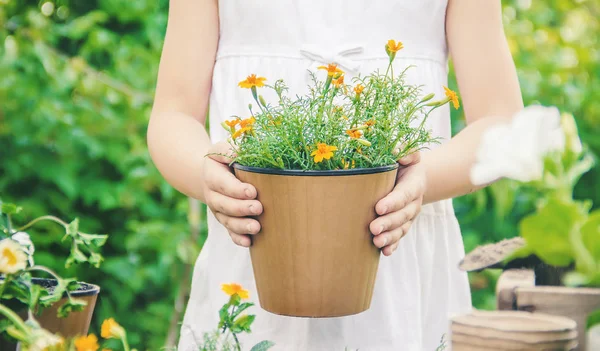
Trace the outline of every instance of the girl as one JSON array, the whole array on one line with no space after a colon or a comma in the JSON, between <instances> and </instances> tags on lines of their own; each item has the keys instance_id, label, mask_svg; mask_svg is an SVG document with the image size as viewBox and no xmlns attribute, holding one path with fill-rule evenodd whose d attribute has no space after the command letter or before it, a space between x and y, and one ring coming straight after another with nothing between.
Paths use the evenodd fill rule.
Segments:
<instances>
[{"instance_id":1,"label":"girl","mask_svg":"<svg viewBox=\"0 0 600 351\"><path fill-rule=\"evenodd\" d=\"M370 225L374 243L386 257L380 264L371 310L354 316L328 319L303 319L273 315L256 308L257 317L251 334L242 341L247 345L266 339L276 342L276 350L343 350L347 348L366 350L436 350L453 314L467 312L471 305L467 277L456 268L464 253L460 231L450 199L475 190L468 177L482 132L490 125L505 121L523 106L515 69L503 31L500 0L171 0L168 26L159 71L156 96L148 131L148 144L154 162L167 181L184 194L205 202L209 208L209 237L196 264L191 295L181 330L179 351L197 350L203 333L216 329L219 308L225 300L219 285L231 282L241 283L256 297L249 253L250 237L260 231L260 223L247 217L259 214L263 211L254 188L235 179L225 157L204 157L210 153L228 153L227 134L219 124L224 120L247 111L248 91L237 88L237 83L252 73L269 78L270 83L282 78L290 88L290 96L305 93L310 77L306 71L328 63L338 63L349 77L387 68L388 59L383 47L389 39L402 41L405 48L397 53L394 69L400 71L411 64L407 79L410 84L422 85L424 94L432 92L443 98L448 72L448 55L452 58L463 101L468 126L451 140L448 104L429 117L427 125L443 142L431 150L400 160L408 168L399 174L395 190L376 205L377 218ZM205 128L206 115L210 115L210 139Z\"/></svg>"}]
</instances>

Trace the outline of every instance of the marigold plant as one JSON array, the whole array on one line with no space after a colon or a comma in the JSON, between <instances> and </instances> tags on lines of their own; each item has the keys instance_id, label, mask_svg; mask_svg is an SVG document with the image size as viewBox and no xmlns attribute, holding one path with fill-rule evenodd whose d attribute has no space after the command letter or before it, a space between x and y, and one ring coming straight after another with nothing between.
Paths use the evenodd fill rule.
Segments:
<instances>
[{"instance_id":1,"label":"marigold plant","mask_svg":"<svg viewBox=\"0 0 600 351\"><path fill-rule=\"evenodd\" d=\"M267 78L251 74L237 85L242 88L249 89L255 103L249 105L250 115L245 118L235 117L222 123L223 127L231 134L229 140L233 150L233 160L241 165L268 168L300 170L330 170L354 168L369 168L392 165L399 159L436 141L426 126L425 121L432 111L450 102L458 109L459 103L457 94L444 86L445 97L433 102L434 94L424 95L420 86L407 84L406 79L406 70L394 75L393 62L397 53L404 48L403 43L389 40L384 47L389 59L389 64L385 73L375 72L365 77L353 77L349 85L344 71L334 63L319 67L317 72L311 72L312 79L308 94L291 98L286 95L287 88L283 80L278 80L272 85L267 84ZM278 98L276 103L268 103L260 93L258 89L273 89Z\"/></svg>"}]
</instances>

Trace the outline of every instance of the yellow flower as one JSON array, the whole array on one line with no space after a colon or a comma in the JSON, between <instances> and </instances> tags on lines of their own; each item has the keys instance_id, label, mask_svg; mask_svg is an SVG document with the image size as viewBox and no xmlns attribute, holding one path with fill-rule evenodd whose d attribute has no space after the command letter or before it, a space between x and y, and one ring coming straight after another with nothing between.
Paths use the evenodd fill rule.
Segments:
<instances>
[{"instance_id":1,"label":"yellow flower","mask_svg":"<svg viewBox=\"0 0 600 351\"><path fill-rule=\"evenodd\" d=\"M362 135L362 131L360 130L347 130L346 133L347 134L353 139L357 139L361 137Z\"/></svg>"},{"instance_id":2,"label":"yellow flower","mask_svg":"<svg viewBox=\"0 0 600 351\"><path fill-rule=\"evenodd\" d=\"M90 334L87 336L83 336L76 338L74 343L77 351L97 351L99 347L97 338L94 334Z\"/></svg>"},{"instance_id":3,"label":"yellow flower","mask_svg":"<svg viewBox=\"0 0 600 351\"><path fill-rule=\"evenodd\" d=\"M356 97L360 96L360 95L363 91L365 87L363 85L359 84L354 87L354 92L356 93Z\"/></svg>"},{"instance_id":4,"label":"yellow flower","mask_svg":"<svg viewBox=\"0 0 600 351\"><path fill-rule=\"evenodd\" d=\"M326 66L319 66L318 69L322 69L327 71L328 72L328 76L332 76L332 77L339 73L344 73L341 69L337 67L337 64L332 63Z\"/></svg>"},{"instance_id":5,"label":"yellow flower","mask_svg":"<svg viewBox=\"0 0 600 351\"><path fill-rule=\"evenodd\" d=\"M338 150L336 146L330 146L324 143L318 143L317 145L317 149L310 154L315 157L314 158L315 163L318 163L323 161L323 159L329 160L332 156L333 158L334 151Z\"/></svg>"},{"instance_id":6,"label":"yellow flower","mask_svg":"<svg viewBox=\"0 0 600 351\"><path fill-rule=\"evenodd\" d=\"M233 129L238 123L240 123L241 122L237 119L232 119L234 120L227 120L226 119L225 124L228 126Z\"/></svg>"},{"instance_id":7,"label":"yellow flower","mask_svg":"<svg viewBox=\"0 0 600 351\"><path fill-rule=\"evenodd\" d=\"M21 247L16 241L9 239L5 239L0 241L0 273L7 274L12 274L20 271L26 268L27 262L27 256Z\"/></svg>"},{"instance_id":8,"label":"yellow flower","mask_svg":"<svg viewBox=\"0 0 600 351\"><path fill-rule=\"evenodd\" d=\"M228 296L232 296L236 293L241 299L245 299L249 298L249 294L248 290L242 289L244 288L240 285L235 283L230 283L232 284L222 284L221 287L222 291L226 293Z\"/></svg>"},{"instance_id":9,"label":"yellow flower","mask_svg":"<svg viewBox=\"0 0 600 351\"><path fill-rule=\"evenodd\" d=\"M244 134L246 134L252 131L252 126L248 126L240 129L233 133L232 137L233 139L237 139L239 137Z\"/></svg>"},{"instance_id":10,"label":"yellow flower","mask_svg":"<svg viewBox=\"0 0 600 351\"><path fill-rule=\"evenodd\" d=\"M332 82L333 85L337 88L339 88L343 86L344 82L344 75L340 75L337 79L333 79Z\"/></svg>"},{"instance_id":11,"label":"yellow flower","mask_svg":"<svg viewBox=\"0 0 600 351\"><path fill-rule=\"evenodd\" d=\"M108 339L112 338L119 339L123 338L125 335L125 331L122 326L120 326L113 318L109 318L104 320L101 326L101 334L102 338Z\"/></svg>"},{"instance_id":12,"label":"yellow flower","mask_svg":"<svg viewBox=\"0 0 600 351\"><path fill-rule=\"evenodd\" d=\"M244 80L238 83L238 87L245 88L249 89L255 87L263 87L264 85L264 81L266 81L266 78L262 77L258 77L254 74L251 74Z\"/></svg>"},{"instance_id":13,"label":"yellow flower","mask_svg":"<svg viewBox=\"0 0 600 351\"><path fill-rule=\"evenodd\" d=\"M370 120L369 120L366 122L365 123L366 126L370 126L369 127L374 125L376 121L372 119Z\"/></svg>"},{"instance_id":14,"label":"yellow flower","mask_svg":"<svg viewBox=\"0 0 600 351\"><path fill-rule=\"evenodd\" d=\"M448 99L448 101L451 101L452 102L455 109L458 109L460 106L458 96L455 92L448 88L444 86L445 94Z\"/></svg>"},{"instance_id":15,"label":"yellow flower","mask_svg":"<svg viewBox=\"0 0 600 351\"><path fill-rule=\"evenodd\" d=\"M393 53L395 53L402 49L403 49L403 43L401 42L396 42L395 40L391 39L387 41L386 47L386 51Z\"/></svg>"},{"instance_id":16,"label":"yellow flower","mask_svg":"<svg viewBox=\"0 0 600 351\"><path fill-rule=\"evenodd\" d=\"M240 121L239 123L241 128L245 128L250 126L254 124L255 122L256 121L254 117L251 117Z\"/></svg>"}]
</instances>

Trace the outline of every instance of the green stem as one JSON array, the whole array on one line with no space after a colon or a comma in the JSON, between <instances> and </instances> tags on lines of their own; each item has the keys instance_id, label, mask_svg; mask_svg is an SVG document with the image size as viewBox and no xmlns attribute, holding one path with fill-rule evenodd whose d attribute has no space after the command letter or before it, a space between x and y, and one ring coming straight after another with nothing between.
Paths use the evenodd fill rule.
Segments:
<instances>
[{"instance_id":1,"label":"green stem","mask_svg":"<svg viewBox=\"0 0 600 351\"><path fill-rule=\"evenodd\" d=\"M235 333L232 333L234 339L236 343L236 347L237 351L241 351L241 345Z\"/></svg>"},{"instance_id":2,"label":"green stem","mask_svg":"<svg viewBox=\"0 0 600 351\"><path fill-rule=\"evenodd\" d=\"M8 320L12 322L15 327L16 327L25 334L25 337L29 331L28 328L23 320L14 312L3 304L0 304L0 314L4 315ZM20 340L23 341L25 340Z\"/></svg>"},{"instance_id":3,"label":"green stem","mask_svg":"<svg viewBox=\"0 0 600 351\"><path fill-rule=\"evenodd\" d=\"M127 340L126 333L121 339L123 345L124 351L130 351L130 347Z\"/></svg>"},{"instance_id":4,"label":"green stem","mask_svg":"<svg viewBox=\"0 0 600 351\"><path fill-rule=\"evenodd\" d=\"M4 280L1 286L0 287L0 299L2 299L3 294L6 287L9 283L12 278L12 275L6 275Z\"/></svg>"},{"instance_id":5,"label":"green stem","mask_svg":"<svg viewBox=\"0 0 600 351\"><path fill-rule=\"evenodd\" d=\"M49 215L45 215L47 216L42 216L35 219L31 221L25 225L17 229L16 232L24 231L25 230L29 228L35 224L41 221L45 221L47 220L52 221L61 225L66 229L68 226L68 224L57 217Z\"/></svg>"}]
</instances>

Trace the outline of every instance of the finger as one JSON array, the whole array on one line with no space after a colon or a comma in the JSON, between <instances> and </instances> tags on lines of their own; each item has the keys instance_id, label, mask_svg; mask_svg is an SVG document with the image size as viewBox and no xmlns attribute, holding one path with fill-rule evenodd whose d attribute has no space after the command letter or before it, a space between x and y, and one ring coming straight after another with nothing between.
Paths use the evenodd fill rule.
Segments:
<instances>
[{"instance_id":1,"label":"finger","mask_svg":"<svg viewBox=\"0 0 600 351\"><path fill-rule=\"evenodd\" d=\"M243 247L250 247L251 245L251 238L247 235L242 235L230 232L229 233L229 234L233 242L237 245Z\"/></svg>"},{"instance_id":2,"label":"finger","mask_svg":"<svg viewBox=\"0 0 600 351\"><path fill-rule=\"evenodd\" d=\"M393 238L391 242L387 245L382 248L382 253L386 256L390 256L397 248L401 239L408 233L412 224L412 221L409 221L401 227L394 230L394 233L390 232Z\"/></svg>"},{"instance_id":3,"label":"finger","mask_svg":"<svg viewBox=\"0 0 600 351\"><path fill-rule=\"evenodd\" d=\"M205 171L205 182L208 188L213 191L232 198L241 199L254 199L257 195L256 189L251 185L240 181L230 170L229 166L211 160L210 162L206 163L205 167L209 167Z\"/></svg>"},{"instance_id":4,"label":"finger","mask_svg":"<svg viewBox=\"0 0 600 351\"><path fill-rule=\"evenodd\" d=\"M213 145L208 151L207 156L216 161L225 164L229 165L232 161L232 157L234 157L234 153L233 149L229 143L225 142L220 142Z\"/></svg>"},{"instance_id":5,"label":"finger","mask_svg":"<svg viewBox=\"0 0 600 351\"><path fill-rule=\"evenodd\" d=\"M382 216L386 214L394 212L402 209L417 198L419 193L419 187L412 185L412 182L402 182L397 184L392 192L382 199L376 204L376 211L378 215Z\"/></svg>"},{"instance_id":6,"label":"finger","mask_svg":"<svg viewBox=\"0 0 600 351\"><path fill-rule=\"evenodd\" d=\"M238 217L255 216L261 214L263 210L262 204L257 200L239 200L213 191L208 193L206 197L209 206L213 212L218 212L233 217Z\"/></svg>"},{"instance_id":7,"label":"finger","mask_svg":"<svg viewBox=\"0 0 600 351\"><path fill-rule=\"evenodd\" d=\"M374 235L379 235L394 228L400 227L405 223L413 219L418 213L421 207L420 202L414 201L406 206L402 209L377 218L371 222L370 227L371 232Z\"/></svg>"},{"instance_id":8,"label":"finger","mask_svg":"<svg viewBox=\"0 0 600 351\"><path fill-rule=\"evenodd\" d=\"M216 211L215 216L220 223L231 233L240 235L251 234L257 234L260 230L260 223L256 220L250 218L246 218L232 217L222 213Z\"/></svg>"},{"instance_id":9,"label":"finger","mask_svg":"<svg viewBox=\"0 0 600 351\"><path fill-rule=\"evenodd\" d=\"M402 165L407 166L415 164L419 162L420 162L420 153L419 151L415 151L405 156L398 160L398 163Z\"/></svg>"}]
</instances>

